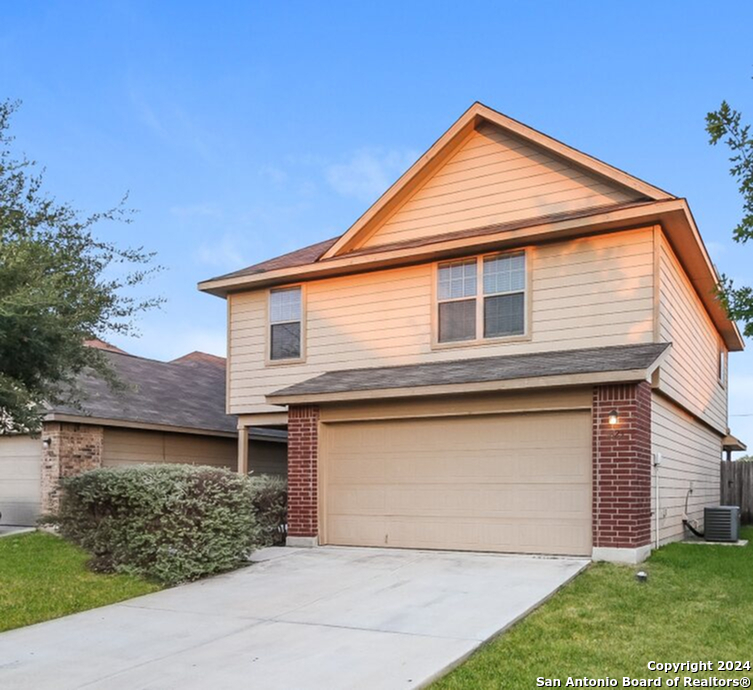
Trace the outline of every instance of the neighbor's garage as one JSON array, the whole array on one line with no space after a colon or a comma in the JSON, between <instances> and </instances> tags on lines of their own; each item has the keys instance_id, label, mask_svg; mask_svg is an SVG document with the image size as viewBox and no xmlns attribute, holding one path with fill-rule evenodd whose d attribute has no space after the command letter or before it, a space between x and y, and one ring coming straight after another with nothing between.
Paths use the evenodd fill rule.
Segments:
<instances>
[{"instance_id":1,"label":"neighbor's garage","mask_svg":"<svg viewBox=\"0 0 753 690\"><path fill-rule=\"evenodd\" d=\"M42 444L40 437L35 439L25 435L3 436L0 440L0 514L0 525L33 526L40 513Z\"/></svg>"},{"instance_id":2,"label":"neighbor's garage","mask_svg":"<svg viewBox=\"0 0 753 690\"><path fill-rule=\"evenodd\" d=\"M591 555L591 417L589 409L414 418L344 421L323 423L320 457L322 499L320 520L322 541L328 544L552 554Z\"/></svg>"}]
</instances>

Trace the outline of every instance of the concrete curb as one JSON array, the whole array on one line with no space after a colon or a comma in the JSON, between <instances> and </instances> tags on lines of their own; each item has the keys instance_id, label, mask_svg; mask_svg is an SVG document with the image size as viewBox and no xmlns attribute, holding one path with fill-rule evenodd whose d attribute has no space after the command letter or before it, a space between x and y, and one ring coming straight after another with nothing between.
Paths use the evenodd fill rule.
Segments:
<instances>
[{"instance_id":1,"label":"concrete curb","mask_svg":"<svg viewBox=\"0 0 753 690\"><path fill-rule=\"evenodd\" d=\"M31 527L17 528L18 529L12 528L0 527L0 538L18 535L37 531L36 528ZM9 531L4 531L7 529Z\"/></svg>"}]
</instances>

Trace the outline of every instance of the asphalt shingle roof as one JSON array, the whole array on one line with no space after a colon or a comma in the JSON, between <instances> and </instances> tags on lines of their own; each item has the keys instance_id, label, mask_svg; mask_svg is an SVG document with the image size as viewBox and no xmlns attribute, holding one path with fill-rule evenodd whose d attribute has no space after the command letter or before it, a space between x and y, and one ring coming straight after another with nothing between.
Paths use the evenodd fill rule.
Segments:
<instances>
[{"instance_id":1,"label":"asphalt shingle roof","mask_svg":"<svg viewBox=\"0 0 753 690\"><path fill-rule=\"evenodd\" d=\"M374 246L348 252L348 256L356 256L384 251L428 245L440 242L469 237L479 237L507 230L519 229L547 222L553 222L583 218L601 213L652 204L650 200L642 199L624 203L604 205L581 210L542 215L538 217L483 227L432 235L411 240ZM253 265L233 272L214 277L210 280L219 280L256 275L275 270L306 266L320 261L322 256L342 237L338 236Z\"/></svg>"},{"instance_id":2,"label":"asphalt shingle roof","mask_svg":"<svg viewBox=\"0 0 753 690\"><path fill-rule=\"evenodd\" d=\"M648 369L671 343L657 343L604 347L459 360L411 365L346 370L329 372L272 393L270 397L325 394L346 392L433 386L452 384L465 384L511 380L524 378L637 370Z\"/></svg>"},{"instance_id":3,"label":"asphalt shingle roof","mask_svg":"<svg viewBox=\"0 0 753 690\"><path fill-rule=\"evenodd\" d=\"M225 399L226 383L224 366L218 366L217 361L185 360L178 362L163 362L115 352L104 351L119 379L125 384L125 390L112 389L107 382L90 370L79 376L78 383L86 395L82 402L83 410L72 406L61 405L53 406L48 412L81 417L90 417L127 422L171 426L218 432L237 432L237 417L225 413ZM279 431L253 429L256 435L279 436Z\"/></svg>"}]
</instances>

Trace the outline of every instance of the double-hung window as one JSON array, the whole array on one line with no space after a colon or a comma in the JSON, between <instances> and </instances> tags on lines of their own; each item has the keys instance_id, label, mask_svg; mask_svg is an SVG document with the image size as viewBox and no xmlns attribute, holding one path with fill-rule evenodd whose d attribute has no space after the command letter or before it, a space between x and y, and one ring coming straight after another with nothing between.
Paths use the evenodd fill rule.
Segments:
<instances>
[{"instance_id":1,"label":"double-hung window","mask_svg":"<svg viewBox=\"0 0 753 690\"><path fill-rule=\"evenodd\" d=\"M271 289L269 299L269 320L270 324L269 339L269 357L272 361L301 359L302 354L301 340L302 336L302 303L300 287Z\"/></svg>"},{"instance_id":2,"label":"double-hung window","mask_svg":"<svg viewBox=\"0 0 753 690\"><path fill-rule=\"evenodd\" d=\"M526 270L524 253L516 253L483 258L483 288L484 294L483 317L484 338L523 335L525 331L525 304Z\"/></svg>"},{"instance_id":3,"label":"double-hung window","mask_svg":"<svg viewBox=\"0 0 753 690\"><path fill-rule=\"evenodd\" d=\"M526 257L524 252L516 252L441 263L437 267L437 339L439 343L447 343L482 340L525 335L526 331Z\"/></svg>"},{"instance_id":4,"label":"double-hung window","mask_svg":"<svg viewBox=\"0 0 753 690\"><path fill-rule=\"evenodd\" d=\"M477 285L477 263L475 259L440 264L438 270L438 338L440 342L452 342L476 339Z\"/></svg>"}]
</instances>

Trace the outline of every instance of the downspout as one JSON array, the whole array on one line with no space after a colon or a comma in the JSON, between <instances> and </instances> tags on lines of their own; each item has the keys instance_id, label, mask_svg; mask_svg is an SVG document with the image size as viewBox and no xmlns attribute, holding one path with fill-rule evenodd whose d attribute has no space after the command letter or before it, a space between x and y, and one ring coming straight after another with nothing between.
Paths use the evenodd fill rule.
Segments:
<instances>
[{"instance_id":1,"label":"downspout","mask_svg":"<svg viewBox=\"0 0 753 690\"><path fill-rule=\"evenodd\" d=\"M661 453L657 452L654 456L655 480L655 548L659 549L660 541L660 500L659 469L662 459Z\"/></svg>"}]
</instances>

